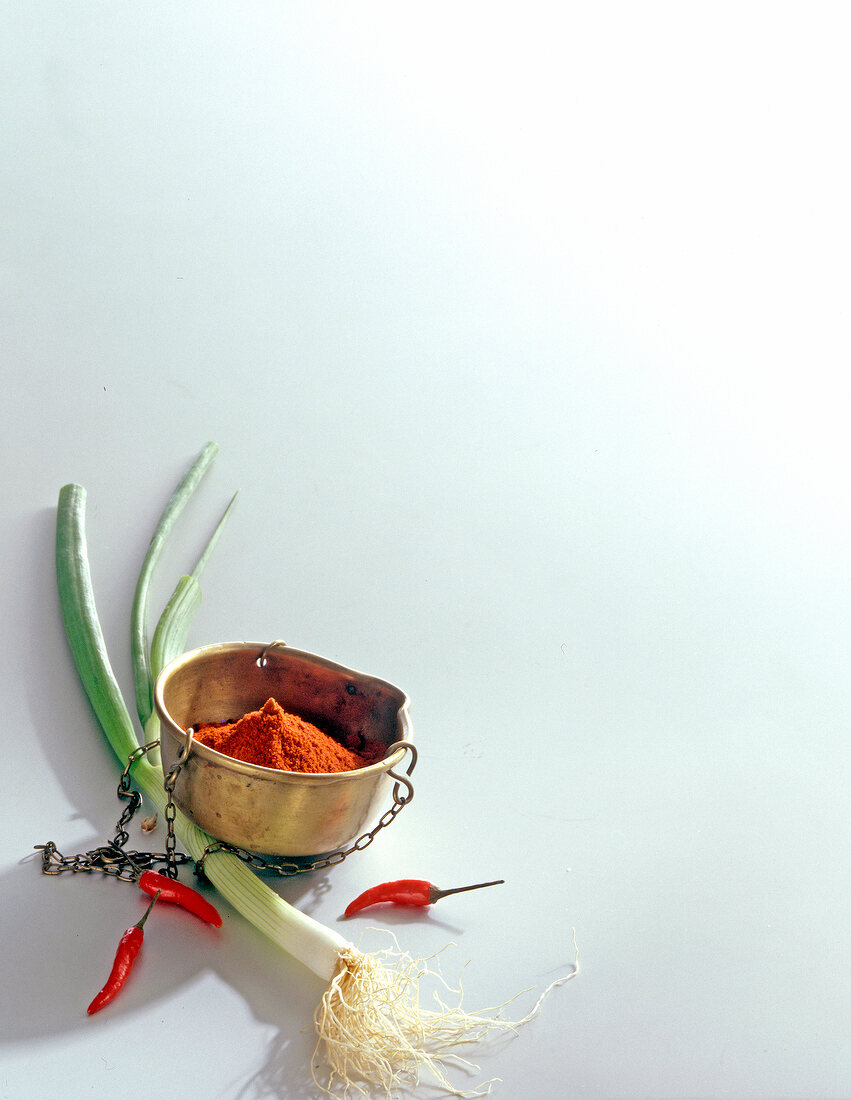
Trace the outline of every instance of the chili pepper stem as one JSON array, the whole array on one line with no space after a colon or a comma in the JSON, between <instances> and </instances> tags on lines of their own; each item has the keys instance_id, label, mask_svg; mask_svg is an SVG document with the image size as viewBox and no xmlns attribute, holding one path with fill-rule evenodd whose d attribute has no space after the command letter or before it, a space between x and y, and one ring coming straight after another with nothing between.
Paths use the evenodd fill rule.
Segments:
<instances>
[{"instance_id":1,"label":"chili pepper stem","mask_svg":"<svg viewBox=\"0 0 851 1100\"><path fill-rule=\"evenodd\" d=\"M215 927L221 927L222 919L216 908L194 889L176 880L154 871L148 869L139 877L138 884L142 891L152 896L156 893L161 894L163 902L175 904Z\"/></svg>"},{"instance_id":2,"label":"chili pepper stem","mask_svg":"<svg viewBox=\"0 0 851 1100\"><path fill-rule=\"evenodd\" d=\"M136 924L135 927L142 929L153 907L160 895L161 891L159 889L154 895L151 901L147 907L144 914Z\"/></svg>"},{"instance_id":3,"label":"chili pepper stem","mask_svg":"<svg viewBox=\"0 0 851 1100\"><path fill-rule=\"evenodd\" d=\"M504 884L505 880L494 880L492 881L454 888L442 889L432 886L430 889L430 902L433 903L448 895L487 887L502 884Z\"/></svg>"}]
</instances>

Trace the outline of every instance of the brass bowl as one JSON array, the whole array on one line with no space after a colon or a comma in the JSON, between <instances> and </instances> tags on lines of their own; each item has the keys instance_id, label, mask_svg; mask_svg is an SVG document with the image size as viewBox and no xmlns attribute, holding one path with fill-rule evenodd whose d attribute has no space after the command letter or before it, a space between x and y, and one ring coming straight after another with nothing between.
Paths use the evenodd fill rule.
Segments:
<instances>
[{"instance_id":1,"label":"brass bowl","mask_svg":"<svg viewBox=\"0 0 851 1100\"><path fill-rule=\"evenodd\" d=\"M402 762L412 735L406 694L390 684L278 642L267 644L236 642L211 645L186 653L164 668L154 684L154 705L160 721L163 767L167 774L186 743L186 729L203 722L219 723L261 708L271 696L283 707L344 742L352 734L385 744L385 758L355 771L315 774L282 771L238 761L193 740L188 757L180 769L173 792L174 802L193 822L216 839L262 855L309 857L340 851L364 830L391 780L401 778L387 773Z\"/></svg>"}]
</instances>

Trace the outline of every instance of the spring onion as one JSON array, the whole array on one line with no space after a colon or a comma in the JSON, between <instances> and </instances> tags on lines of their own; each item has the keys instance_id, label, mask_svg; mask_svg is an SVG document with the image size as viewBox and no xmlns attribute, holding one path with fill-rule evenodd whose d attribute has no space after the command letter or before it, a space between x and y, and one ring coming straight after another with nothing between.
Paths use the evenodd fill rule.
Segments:
<instances>
[{"instance_id":1,"label":"spring onion","mask_svg":"<svg viewBox=\"0 0 851 1100\"><path fill-rule=\"evenodd\" d=\"M131 610L131 646L134 671L136 706L142 726L145 727L153 709L152 690L154 677L151 671L147 632L147 615L150 581L171 529L218 452L216 443L209 442L184 476L172 495L154 531L142 565Z\"/></svg>"},{"instance_id":2,"label":"spring onion","mask_svg":"<svg viewBox=\"0 0 851 1100\"><path fill-rule=\"evenodd\" d=\"M99 722L120 762L125 762L139 744L108 657L95 604L89 568L85 530L85 490L80 485L67 485L60 491L57 520L57 580L65 630L78 671ZM259 928L328 982L334 975L340 951L349 944L342 937L293 908L265 884L242 861L228 853L218 852L207 857L204 872L229 902ZM200 589L194 577L182 577L160 620L154 635L157 666L146 663L154 679L163 666L179 653L200 598ZM166 802L162 771L144 758L134 765L133 777L147 798L164 814ZM177 810L174 827L192 858L198 860L212 839ZM154 715L146 722L146 738L155 738L158 724Z\"/></svg>"},{"instance_id":3,"label":"spring onion","mask_svg":"<svg viewBox=\"0 0 851 1100\"><path fill-rule=\"evenodd\" d=\"M366 1096L370 1085L380 1086L388 1097L401 1082L416 1084L425 1069L440 1087L457 1096L481 1096L490 1090L488 1083L475 1092L457 1092L444 1074L447 1061L468 1066L453 1050L495 1030L512 1030L536 1014L548 988L525 1019L513 1022L501 1018L500 1007L484 1015L470 1015L462 1008L460 990L454 1007L435 997L436 1010L425 1010L419 1004L419 981L430 972L426 965L397 951L365 954L337 933L297 910L259 879L245 863L229 852L217 851L206 857L205 874L226 900L268 938L327 982L327 989L316 1012L317 1048L324 1047L328 1063L327 1084L316 1079L315 1057L310 1068L318 1088L331 1096L336 1088ZM85 528L85 489L72 483L60 490L57 515L56 561L59 598L67 639L83 685L99 723L122 766L140 743L111 666L97 614L89 567ZM228 513L219 524L192 575L182 577L161 616L149 647L145 619L151 576L168 532L215 454L215 444L208 444L168 502L145 558L133 602L131 633L137 710L148 742L158 736L158 720L151 706L151 684L163 667L182 651L201 598L198 577ZM150 801L163 813L167 802L161 766L148 755L135 763L132 777ZM187 852L197 861L213 839L177 811L174 828ZM573 971L551 985L568 980L577 972Z\"/></svg>"}]
</instances>

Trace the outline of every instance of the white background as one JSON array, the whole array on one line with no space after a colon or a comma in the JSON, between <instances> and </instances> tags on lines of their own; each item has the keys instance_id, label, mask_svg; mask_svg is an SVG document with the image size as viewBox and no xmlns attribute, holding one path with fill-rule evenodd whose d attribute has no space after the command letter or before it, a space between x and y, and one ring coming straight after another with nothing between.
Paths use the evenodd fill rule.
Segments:
<instances>
[{"instance_id":1,"label":"white background","mask_svg":"<svg viewBox=\"0 0 851 1100\"><path fill-rule=\"evenodd\" d=\"M500 1098L847 1098L851 1093L848 1035L849 412L849 71L845 5L662 4L6 3L0 16L0 279L3 359L2 654L4 793L0 1096L7 1099L180 1094L227 1100L315 1096L308 1069L320 983L226 907L220 936L160 912L133 983L107 1012L85 1017L122 930L139 916L139 893L106 879L40 876L31 846L51 838L69 854L112 835L118 769L83 699L62 633L52 575L56 493L69 480L86 485L92 573L107 642L122 686L130 692L128 618L133 586L154 522L181 473L209 438L222 449L168 548L155 588L159 606L194 558L234 489L239 505L204 579L205 600L189 642L279 638L394 682L408 692L420 755L414 803L372 847L338 868L278 888L315 917L358 938L372 925L391 926L407 951L443 954L446 975L463 973L468 1008L493 1005L569 970L575 927L582 969L514 1039L472 1052L482 1071L458 1084L498 1077ZM344 926L341 909L363 887L397 876L426 877L444 886L504 876L506 886L445 900L427 914L381 914Z\"/></svg>"}]
</instances>

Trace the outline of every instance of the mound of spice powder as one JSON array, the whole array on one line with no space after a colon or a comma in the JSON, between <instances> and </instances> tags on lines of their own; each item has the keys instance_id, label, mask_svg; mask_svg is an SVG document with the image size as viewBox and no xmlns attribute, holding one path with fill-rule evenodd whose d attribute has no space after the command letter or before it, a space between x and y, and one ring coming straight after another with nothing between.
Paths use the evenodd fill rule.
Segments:
<instances>
[{"instance_id":1,"label":"mound of spice powder","mask_svg":"<svg viewBox=\"0 0 851 1100\"><path fill-rule=\"evenodd\" d=\"M348 771L363 767L367 762L363 757L340 744L311 723L284 710L274 698L270 698L260 710L247 713L237 720L219 725L199 724L194 731L195 739L219 752L245 762L270 768L307 773L326 773Z\"/></svg>"}]
</instances>

